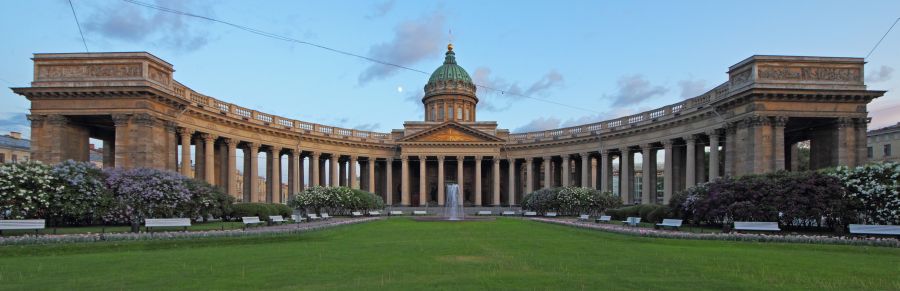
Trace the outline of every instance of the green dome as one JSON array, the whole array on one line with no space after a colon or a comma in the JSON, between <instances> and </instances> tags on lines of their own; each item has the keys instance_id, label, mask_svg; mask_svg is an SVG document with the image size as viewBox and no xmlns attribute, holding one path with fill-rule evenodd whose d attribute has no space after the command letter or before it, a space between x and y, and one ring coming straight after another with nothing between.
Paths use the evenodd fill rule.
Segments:
<instances>
[{"instance_id":1,"label":"green dome","mask_svg":"<svg viewBox=\"0 0 900 291\"><path fill-rule=\"evenodd\" d=\"M460 66L456 63L455 54L452 49L452 45L449 45L443 65L436 69L431 76L428 83L431 84L441 81L461 81L469 84L473 84L472 80L467 72Z\"/></svg>"}]
</instances>

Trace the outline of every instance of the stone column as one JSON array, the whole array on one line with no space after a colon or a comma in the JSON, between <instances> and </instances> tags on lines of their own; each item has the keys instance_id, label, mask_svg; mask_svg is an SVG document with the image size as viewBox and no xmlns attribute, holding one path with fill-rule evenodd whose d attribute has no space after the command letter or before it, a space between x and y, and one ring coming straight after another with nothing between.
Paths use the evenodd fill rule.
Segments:
<instances>
[{"instance_id":1,"label":"stone column","mask_svg":"<svg viewBox=\"0 0 900 291\"><path fill-rule=\"evenodd\" d=\"M182 148L181 149L182 162L181 167L181 174L187 177L193 177L191 169L191 137L195 131L184 127L178 129L181 139Z\"/></svg>"},{"instance_id":2,"label":"stone column","mask_svg":"<svg viewBox=\"0 0 900 291\"><path fill-rule=\"evenodd\" d=\"M464 190L464 156L457 156L457 171L458 195L458 199L461 203L465 201Z\"/></svg>"},{"instance_id":3,"label":"stone column","mask_svg":"<svg viewBox=\"0 0 900 291\"><path fill-rule=\"evenodd\" d=\"M368 180L367 185L367 191L371 193L376 193L375 180L375 167L376 159L373 157L369 157L367 163L367 168L368 172L367 177Z\"/></svg>"},{"instance_id":4,"label":"stone column","mask_svg":"<svg viewBox=\"0 0 900 291\"><path fill-rule=\"evenodd\" d=\"M227 193L233 197L238 198L236 161L237 157L236 155L238 142L237 140L229 138L225 138L224 142L227 148L227 154L226 173L227 177L226 181L227 185Z\"/></svg>"},{"instance_id":5,"label":"stone column","mask_svg":"<svg viewBox=\"0 0 900 291\"><path fill-rule=\"evenodd\" d=\"M695 144L696 138L692 135L683 137L686 143L686 170L685 179L686 187L689 188L696 184L696 151Z\"/></svg>"},{"instance_id":6,"label":"stone column","mask_svg":"<svg viewBox=\"0 0 900 291\"><path fill-rule=\"evenodd\" d=\"M206 180L206 174L205 176L206 168L206 160L205 156L206 150L203 135L204 134L200 133L194 136L193 141L195 145L194 150L194 163L193 168L194 174L193 178L200 180Z\"/></svg>"},{"instance_id":7,"label":"stone column","mask_svg":"<svg viewBox=\"0 0 900 291\"><path fill-rule=\"evenodd\" d=\"M419 159L420 168L419 175L419 206L426 206L428 201L427 192L427 156L420 156Z\"/></svg>"},{"instance_id":8,"label":"stone column","mask_svg":"<svg viewBox=\"0 0 900 291\"><path fill-rule=\"evenodd\" d=\"M258 156L258 152L260 145L257 143L246 143L249 151L249 158L244 160L246 161L249 160L250 164L249 174L245 175L249 177L249 181L244 181L245 184L247 184L249 194L250 198L250 202L263 202L260 196L258 185L259 181Z\"/></svg>"},{"instance_id":9,"label":"stone column","mask_svg":"<svg viewBox=\"0 0 900 291\"><path fill-rule=\"evenodd\" d=\"M475 197L474 206L482 206L482 176L481 178L482 170L482 156L475 156L475 187L474 191Z\"/></svg>"},{"instance_id":10,"label":"stone column","mask_svg":"<svg viewBox=\"0 0 900 291\"><path fill-rule=\"evenodd\" d=\"M206 133L202 133L201 136L204 142L204 172L205 180L212 185L216 185L215 180L214 155L214 147L215 141L217 137L214 135Z\"/></svg>"},{"instance_id":11,"label":"stone column","mask_svg":"<svg viewBox=\"0 0 900 291\"><path fill-rule=\"evenodd\" d=\"M724 151L725 151L724 172L725 176L735 176L735 160L737 156L735 152L736 134L736 127L734 123L726 123L725 134L726 132Z\"/></svg>"},{"instance_id":12,"label":"stone column","mask_svg":"<svg viewBox=\"0 0 900 291\"><path fill-rule=\"evenodd\" d=\"M492 174L493 190L493 194L492 205L497 206L501 205L500 186L501 180L500 169L500 158L496 155L492 160Z\"/></svg>"},{"instance_id":13,"label":"stone column","mask_svg":"<svg viewBox=\"0 0 900 291\"><path fill-rule=\"evenodd\" d=\"M130 131L131 116L126 114L114 114L112 117L115 128L115 136L114 140L115 148L115 157L114 165L118 168L130 168L132 164L130 156L131 151L130 144ZM42 131L48 131L45 136L50 140L61 137L52 135L61 135L62 133L57 131L67 123L66 117L55 115L48 115L46 121L47 128L42 129ZM188 151L187 158L187 170L185 176L192 177L190 169L191 160L190 157L190 143L192 131L187 134L187 147ZM60 154L58 148L61 144L51 141L47 146L56 154ZM54 154L51 156L45 156L45 162L63 162L57 156L54 160Z\"/></svg>"},{"instance_id":14,"label":"stone column","mask_svg":"<svg viewBox=\"0 0 900 291\"><path fill-rule=\"evenodd\" d=\"M280 154L281 148L273 146L268 156L270 162L266 164L269 169L267 176L267 201L273 203L282 203L281 190L281 175L280 171L281 167L280 162L281 162L281 158Z\"/></svg>"},{"instance_id":15,"label":"stone column","mask_svg":"<svg viewBox=\"0 0 900 291\"><path fill-rule=\"evenodd\" d=\"M349 188L349 185L347 179L347 161L341 161L339 157L338 160L338 172L339 186L344 186Z\"/></svg>"},{"instance_id":16,"label":"stone column","mask_svg":"<svg viewBox=\"0 0 900 291\"><path fill-rule=\"evenodd\" d=\"M533 192L534 182L534 170L533 157L530 157L526 158L526 183L525 192L527 192L523 194L528 194Z\"/></svg>"},{"instance_id":17,"label":"stone column","mask_svg":"<svg viewBox=\"0 0 900 291\"><path fill-rule=\"evenodd\" d=\"M860 166L865 164L868 162L867 149L867 128L868 118L857 118L854 122L854 128L856 135L855 141L856 147L856 163L852 166Z\"/></svg>"},{"instance_id":18,"label":"stone column","mask_svg":"<svg viewBox=\"0 0 900 291\"><path fill-rule=\"evenodd\" d=\"M295 194L299 193L301 190L301 185L303 184L301 170L300 172L302 162L301 155L301 151L298 149L293 149L290 155L289 164L289 178L288 182L289 186L287 195L289 200L293 198Z\"/></svg>"},{"instance_id":19,"label":"stone column","mask_svg":"<svg viewBox=\"0 0 900 291\"><path fill-rule=\"evenodd\" d=\"M709 172L708 176L710 181L714 181L719 175L719 130L713 130L708 132L707 132L710 142Z\"/></svg>"},{"instance_id":20,"label":"stone column","mask_svg":"<svg viewBox=\"0 0 900 291\"><path fill-rule=\"evenodd\" d=\"M438 180L437 184L438 198L438 205L443 206L445 203L445 171L444 167L445 157L443 156L438 156Z\"/></svg>"},{"instance_id":21,"label":"stone column","mask_svg":"<svg viewBox=\"0 0 900 291\"><path fill-rule=\"evenodd\" d=\"M515 204L516 184L516 175L515 166L516 162L515 159L510 158L508 161L508 202L510 206Z\"/></svg>"},{"instance_id":22,"label":"stone column","mask_svg":"<svg viewBox=\"0 0 900 291\"><path fill-rule=\"evenodd\" d=\"M351 155L349 159L349 172L348 176L350 187L353 189L360 189L359 180L358 178L357 180L357 156L353 155Z\"/></svg>"},{"instance_id":23,"label":"stone column","mask_svg":"<svg viewBox=\"0 0 900 291\"><path fill-rule=\"evenodd\" d=\"M410 196L409 189L410 191L409 176L409 166L408 168L409 156L401 156L401 204L404 206L410 206Z\"/></svg>"},{"instance_id":24,"label":"stone column","mask_svg":"<svg viewBox=\"0 0 900 291\"><path fill-rule=\"evenodd\" d=\"M311 186L319 186L320 176L320 160L318 152L311 152L309 155L310 165L309 169L310 171L310 177L309 182Z\"/></svg>"},{"instance_id":25,"label":"stone column","mask_svg":"<svg viewBox=\"0 0 900 291\"><path fill-rule=\"evenodd\" d=\"M544 184L542 188L544 189L551 188L552 186L552 178L551 174L552 168L552 157L548 156L544 156L546 157L543 157L543 161L542 165L544 170Z\"/></svg>"},{"instance_id":26,"label":"stone column","mask_svg":"<svg viewBox=\"0 0 900 291\"><path fill-rule=\"evenodd\" d=\"M672 196L674 191L673 184L674 180L673 169L673 140L664 140L662 142L664 149L664 191L663 204L668 204Z\"/></svg>"},{"instance_id":27,"label":"stone column","mask_svg":"<svg viewBox=\"0 0 900 291\"><path fill-rule=\"evenodd\" d=\"M386 167L385 197L386 205L393 205L393 169L392 171L394 159L393 157L387 157L386 160Z\"/></svg>"},{"instance_id":28,"label":"stone column","mask_svg":"<svg viewBox=\"0 0 900 291\"><path fill-rule=\"evenodd\" d=\"M650 204L654 199L650 199L655 196L655 174L652 169L651 165L652 161L651 157L653 153L652 146L651 144L641 144L642 154L642 191L641 204Z\"/></svg>"},{"instance_id":29,"label":"stone column","mask_svg":"<svg viewBox=\"0 0 900 291\"><path fill-rule=\"evenodd\" d=\"M564 154L563 156L562 154L561 171L561 175L562 177L561 182L562 186L570 186L570 157L568 154Z\"/></svg>"},{"instance_id":30,"label":"stone column","mask_svg":"<svg viewBox=\"0 0 900 291\"><path fill-rule=\"evenodd\" d=\"M611 191L610 186L612 167L608 152L605 150L600 150L601 159L600 174L599 173L600 179L600 186L601 184L600 190L603 192Z\"/></svg>"},{"instance_id":31,"label":"stone column","mask_svg":"<svg viewBox=\"0 0 900 291\"><path fill-rule=\"evenodd\" d=\"M179 171L177 159L179 154L177 146L178 142L177 132L178 128L176 123L172 121L164 121L166 145L166 170L175 172ZM112 168L114 165L107 166L107 159L111 164L114 160L114 152L110 153L113 148L107 149L107 145L114 146L111 142L115 140L103 139L103 146L104 150L103 155L103 168Z\"/></svg>"},{"instance_id":32,"label":"stone column","mask_svg":"<svg viewBox=\"0 0 900 291\"><path fill-rule=\"evenodd\" d=\"M338 154L332 154L330 158L330 173L331 171L330 179L330 183L332 187L339 187L342 174L340 171L339 161L340 157Z\"/></svg>"},{"instance_id":33,"label":"stone column","mask_svg":"<svg viewBox=\"0 0 900 291\"><path fill-rule=\"evenodd\" d=\"M773 122L773 134L772 138L773 144L773 163L772 170L775 171L785 170L785 136L784 132L786 124L788 121L788 117L784 116L775 116Z\"/></svg>"},{"instance_id":34,"label":"stone column","mask_svg":"<svg viewBox=\"0 0 900 291\"><path fill-rule=\"evenodd\" d=\"M589 153L585 152L580 154L582 159L581 166L581 180L580 187L592 187L591 180L590 181L591 174L590 176L591 170L591 159Z\"/></svg>"},{"instance_id":35,"label":"stone column","mask_svg":"<svg viewBox=\"0 0 900 291\"><path fill-rule=\"evenodd\" d=\"M620 180L619 184L620 196L623 202L623 203L627 204L631 203L631 196L633 184L633 172L632 159L629 147L623 147L619 149L621 153L620 158Z\"/></svg>"}]
</instances>

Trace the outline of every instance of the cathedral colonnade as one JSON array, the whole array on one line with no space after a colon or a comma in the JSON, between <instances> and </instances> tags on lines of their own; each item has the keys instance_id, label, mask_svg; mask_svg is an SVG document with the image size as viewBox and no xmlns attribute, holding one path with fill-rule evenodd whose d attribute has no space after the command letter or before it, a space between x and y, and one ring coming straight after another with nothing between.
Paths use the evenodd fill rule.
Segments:
<instances>
[{"instance_id":1,"label":"cathedral colonnade","mask_svg":"<svg viewBox=\"0 0 900 291\"><path fill-rule=\"evenodd\" d=\"M885 92L867 90L863 81L863 59L847 58L753 56L729 68L727 81L699 96L645 112L594 123L544 131L512 133L491 121L476 121L477 89L457 62L451 46L444 62L425 86L424 121L407 121L402 128L386 133L341 128L285 118L245 108L197 92L173 80L173 66L147 53L34 54L35 78L32 86L12 89L31 101L32 159L54 164L65 160L89 161L91 139L102 144L103 167L148 167L174 171L215 184L242 201L284 203L294 194L313 186L345 186L376 193L392 206L442 205L446 199L445 184L458 183L460 199L473 206L497 206L518 205L525 194L548 187L579 186L614 192L626 203L667 203L673 194L694 185L722 177L798 169L801 162L812 170L840 165L855 166L866 162L867 103ZM799 156L799 147L809 147L809 158Z\"/></svg>"}]
</instances>

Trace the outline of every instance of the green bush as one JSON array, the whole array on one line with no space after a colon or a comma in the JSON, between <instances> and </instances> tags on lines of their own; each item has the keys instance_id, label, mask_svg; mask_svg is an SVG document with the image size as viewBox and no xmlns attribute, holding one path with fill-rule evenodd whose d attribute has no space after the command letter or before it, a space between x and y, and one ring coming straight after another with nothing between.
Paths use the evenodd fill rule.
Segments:
<instances>
[{"instance_id":1,"label":"green bush","mask_svg":"<svg viewBox=\"0 0 900 291\"><path fill-rule=\"evenodd\" d=\"M630 206L607 210L606 213L611 216L612 219L620 220L624 220L628 217L640 217L640 209L642 205L633 205L635 206ZM642 220L644 219L642 216Z\"/></svg>"},{"instance_id":2,"label":"green bush","mask_svg":"<svg viewBox=\"0 0 900 291\"><path fill-rule=\"evenodd\" d=\"M528 194L523 198L522 205L523 209L531 210L542 213L551 212L557 212L561 215L598 214L609 208L621 205L620 199L614 196L609 192L601 192L595 189L580 187L567 187L543 189Z\"/></svg>"},{"instance_id":3,"label":"green bush","mask_svg":"<svg viewBox=\"0 0 900 291\"><path fill-rule=\"evenodd\" d=\"M668 209L666 206L658 205L654 208L654 210L648 213L646 218L642 217L642 221L645 218L647 222L658 223L662 222L663 219L668 218L672 218L669 215Z\"/></svg>"},{"instance_id":4,"label":"green bush","mask_svg":"<svg viewBox=\"0 0 900 291\"><path fill-rule=\"evenodd\" d=\"M384 203L380 196L365 191L353 189L346 187L333 187L313 186L294 196L287 204L294 209L302 209L317 213L326 212L339 215L348 215L354 211L364 211L374 209L383 209Z\"/></svg>"}]
</instances>

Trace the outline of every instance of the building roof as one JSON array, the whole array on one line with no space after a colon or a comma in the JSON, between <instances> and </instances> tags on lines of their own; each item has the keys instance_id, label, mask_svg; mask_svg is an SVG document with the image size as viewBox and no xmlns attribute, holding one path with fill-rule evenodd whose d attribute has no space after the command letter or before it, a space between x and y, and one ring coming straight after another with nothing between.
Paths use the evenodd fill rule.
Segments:
<instances>
[{"instance_id":1,"label":"building roof","mask_svg":"<svg viewBox=\"0 0 900 291\"><path fill-rule=\"evenodd\" d=\"M472 80L468 73L462 67L457 64L452 44L449 44L444 63L434 71L429 80L428 83L434 83L440 81L462 81L471 84L473 84Z\"/></svg>"},{"instance_id":2,"label":"building roof","mask_svg":"<svg viewBox=\"0 0 900 291\"><path fill-rule=\"evenodd\" d=\"M0 138L0 148L8 148L24 150L30 150L30 140L26 139L20 139L14 138L9 135L2 135Z\"/></svg>"},{"instance_id":3,"label":"building roof","mask_svg":"<svg viewBox=\"0 0 900 291\"><path fill-rule=\"evenodd\" d=\"M900 131L900 122L897 123L897 124L877 129L869 131L867 135L870 136L880 135L881 134Z\"/></svg>"}]
</instances>

